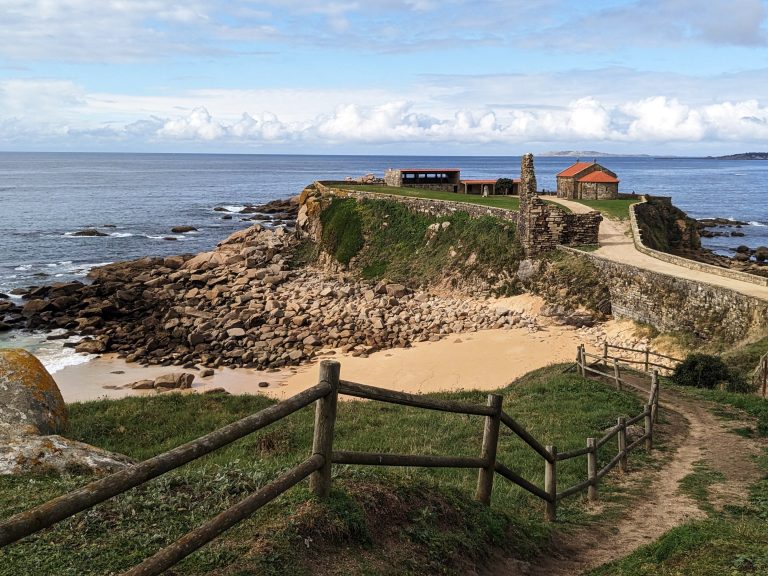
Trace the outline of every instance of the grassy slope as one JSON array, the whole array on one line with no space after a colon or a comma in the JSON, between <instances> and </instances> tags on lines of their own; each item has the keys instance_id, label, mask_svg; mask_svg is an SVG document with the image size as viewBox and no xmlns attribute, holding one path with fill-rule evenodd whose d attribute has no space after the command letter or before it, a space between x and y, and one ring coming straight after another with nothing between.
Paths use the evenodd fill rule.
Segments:
<instances>
[{"instance_id":1,"label":"grassy slope","mask_svg":"<svg viewBox=\"0 0 768 576\"><path fill-rule=\"evenodd\" d=\"M541 503L497 476L491 509L472 503L477 471L452 470L382 469L336 466L333 498L317 503L301 485L187 560L175 574L266 574L289 573L412 574L465 573L466 564L483 558L493 546L527 558L546 542L548 530L541 523ZM168 475L0 552L0 574L98 574L123 570L222 509L264 485L280 471L306 458L311 444L312 412L307 408L292 417ZM69 436L139 458L150 456L270 404L259 396L169 396L73 404ZM561 375L557 366L532 373L504 391L506 409L544 443L555 443L561 451L582 446L585 439L614 424L616 416L634 414L642 408L635 397L571 375ZM445 414L371 402L345 402L340 405L335 448L341 449L465 455L479 455L483 418ZM0 478L0 509L5 517L88 481L84 476ZM510 433L502 433L498 459L541 486L543 462ZM584 463L577 459L558 469L563 488L582 479ZM586 517L580 497L564 502L559 515L565 521L583 521ZM485 392L457 392L439 396L483 404ZM603 493L618 499L622 489L607 484Z\"/></svg>"},{"instance_id":2,"label":"grassy slope","mask_svg":"<svg viewBox=\"0 0 768 576\"><path fill-rule=\"evenodd\" d=\"M403 204L381 200L368 200L360 202L350 199L335 199L322 213L324 249L340 262L347 264L353 257L364 278L371 279L385 278L410 285L429 284L438 282L447 275L454 274L466 278L481 275L486 278L510 270L516 270L524 254L516 235L516 228L513 223L491 217L471 218L461 211L446 217L436 218L410 211ZM449 222L448 227L428 234L428 225ZM514 292L516 279L510 277L503 289Z\"/></svg>"}]
</instances>

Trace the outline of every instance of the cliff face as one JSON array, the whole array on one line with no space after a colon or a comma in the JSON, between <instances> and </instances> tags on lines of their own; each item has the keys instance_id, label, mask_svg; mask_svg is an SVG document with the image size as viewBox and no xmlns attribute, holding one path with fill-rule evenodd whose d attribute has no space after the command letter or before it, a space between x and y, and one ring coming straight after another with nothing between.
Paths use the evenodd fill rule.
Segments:
<instances>
[{"instance_id":1,"label":"cliff face","mask_svg":"<svg viewBox=\"0 0 768 576\"><path fill-rule=\"evenodd\" d=\"M504 210L500 216L488 208L456 203L440 203L423 199L369 198L339 191L325 191L309 188L302 194L302 204L297 222L299 233L318 246L320 253L318 262L332 272L344 271L364 280L396 282L413 288L422 287L445 289L462 293L500 295L520 292L521 288L515 272L524 256L516 225Z\"/></svg>"},{"instance_id":2,"label":"cliff face","mask_svg":"<svg viewBox=\"0 0 768 576\"><path fill-rule=\"evenodd\" d=\"M701 245L697 221L687 216L685 212L676 207L667 199L649 197L647 202L637 205L635 209L638 223L644 244L650 248L664 252L685 255L695 254L701 251Z\"/></svg>"}]
</instances>

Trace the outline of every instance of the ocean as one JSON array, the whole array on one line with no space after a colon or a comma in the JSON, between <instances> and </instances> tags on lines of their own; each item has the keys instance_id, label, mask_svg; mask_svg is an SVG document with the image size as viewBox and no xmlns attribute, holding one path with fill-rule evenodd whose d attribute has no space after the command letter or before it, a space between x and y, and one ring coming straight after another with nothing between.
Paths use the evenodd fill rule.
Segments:
<instances>
[{"instance_id":1,"label":"ocean","mask_svg":"<svg viewBox=\"0 0 768 576\"><path fill-rule=\"evenodd\" d=\"M80 153L0 153L0 292L6 293L16 287L43 284L84 277L93 265L146 256L159 256L208 250L233 231L252 224L236 213L245 205L294 196L315 179L335 179L372 173L381 176L387 168L406 167L461 168L463 178L519 177L520 157L356 156ZM607 157L598 160L620 176L620 191L672 196L674 203L695 218L722 217L750 222L741 238L719 237L705 240L705 245L721 254L730 254L740 243L754 248L768 243L768 162L756 161L693 159L657 159L649 157ZM538 189L555 190L555 174L576 160L567 157L535 157ZM77 237L73 232L93 227L107 236ZM178 235L171 232L173 226L194 226L198 231ZM224 207L233 219L221 219L226 212L213 210ZM9 345L8 336L0 336L0 346Z\"/></svg>"}]
</instances>

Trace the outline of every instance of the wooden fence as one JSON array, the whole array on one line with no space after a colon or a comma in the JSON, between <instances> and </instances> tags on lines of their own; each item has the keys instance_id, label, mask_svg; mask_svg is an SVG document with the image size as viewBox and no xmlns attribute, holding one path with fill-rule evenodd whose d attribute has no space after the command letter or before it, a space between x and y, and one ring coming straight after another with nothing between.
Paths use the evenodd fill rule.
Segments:
<instances>
[{"instance_id":1,"label":"wooden fence","mask_svg":"<svg viewBox=\"0 0 768 576\"><path fill-rule=\"evenodd\" d=\"M603 363L607 366L609 361L629 364L642 365L644 372L649 373L652 367L664 372L666 376L670 374L682 360L656 352L651 351L648 347L641 349L637 349L610 344L606 341L603 345L603 353L602 357ZM641 360L614 355L609 354L611 350L616 350L634 353L644 357Z\"/></svg>"},{"instance_id":2,"label":"wooden fence","mask_svg":"<svg viewBox=\"0 0 768 576\"><path fill-rule=\"evenodd\" d=\"M757 387L761 388L762 396L765 400L768 386L768 353L762 356L753 374L753 385Z\"/></svg>"},{"instance_id":3,"label":"wooden fence","mask_svg":"<svg viewBox=\"0 0 768 576\"><path fill-rule=\"evenodd\" d=\"M115 473L0 522L0 548L50 526L278 421L312 403L316 403L312 452L307 459L248 497L219 514L128 571L122 576L147 576L160 574L246 518L308 476L311 490L319 497L325 497L330 493L332 464L458 468L479 469L475 499L486 504L490 503L496 473L544 501L546 521L555 521L558 501L587 489L589 500L596 500L599 480L618 464L621 471L627 471L627 455L642 444L648 452L652 449L654 423L658 408L658 378L654 383L644 411L629 419L622 418L599 439L587 438L585 448L559 453L555 446L544 446L502 409L503 396L489 393L485 406L431 398L340 380L340 363L333 361L322 361L318 384L290 398L181 446ZM484 417L484 432L480 457L467 457L336 451L333 446L338 394L426 409ZM502 423L544 460L544 487L540 488L497 460L498 440ZM557 471L558 462L587 455L586 481L558 492ZM616 455L601 469L597 469L598 451L614 438L618 441ZM645 432L642 436L627 446L627 427L644 421ZM583 363L579 366L583 374L593 369Z\"/></svg>"}]
</instances>

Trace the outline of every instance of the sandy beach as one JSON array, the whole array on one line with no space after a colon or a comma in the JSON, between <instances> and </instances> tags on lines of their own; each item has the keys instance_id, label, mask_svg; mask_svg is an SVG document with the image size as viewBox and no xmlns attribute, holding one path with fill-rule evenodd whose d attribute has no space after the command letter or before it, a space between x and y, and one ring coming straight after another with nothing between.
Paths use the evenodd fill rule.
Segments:
<instances>
[{"instance_id":1,"label":"sandy beach","mask_svg":"<svg viewBox=\"0 0 768 576\"><path fill-rule=\"evenodd\" d=\"M605 334L613 335L631 330L631 323L613 320L590 329L576 329L555 324L541 316L537 316L538 329L534 331L527 328L495 329L451 335L437 342L419 342L408 348L397 348L379 351L367 357L346 355L333 350L322 353L314 362L302 366L268 371L245 369L219 369L209 378L196 378L192 388L184 393L197 393L216 388L223 388L232 394L263 393L279 399L288 397L314 384L318 374L317 361L328 357L340 361L342 378L380 387L416 393L465 389L493 390L502 387L531 370L554 363L573 360L577 345L583 343L593 350ZM54 374L66 402L156 394L153 390L134 390L126 386L138 380L154 378L162 374L183 370L179 367L143 366L127 362L112 355L104 355L85 363L67 367ZM527 295L497 301L501 304L536 315L542 304L541 299Z\"/></svg>"}]
</instances>

